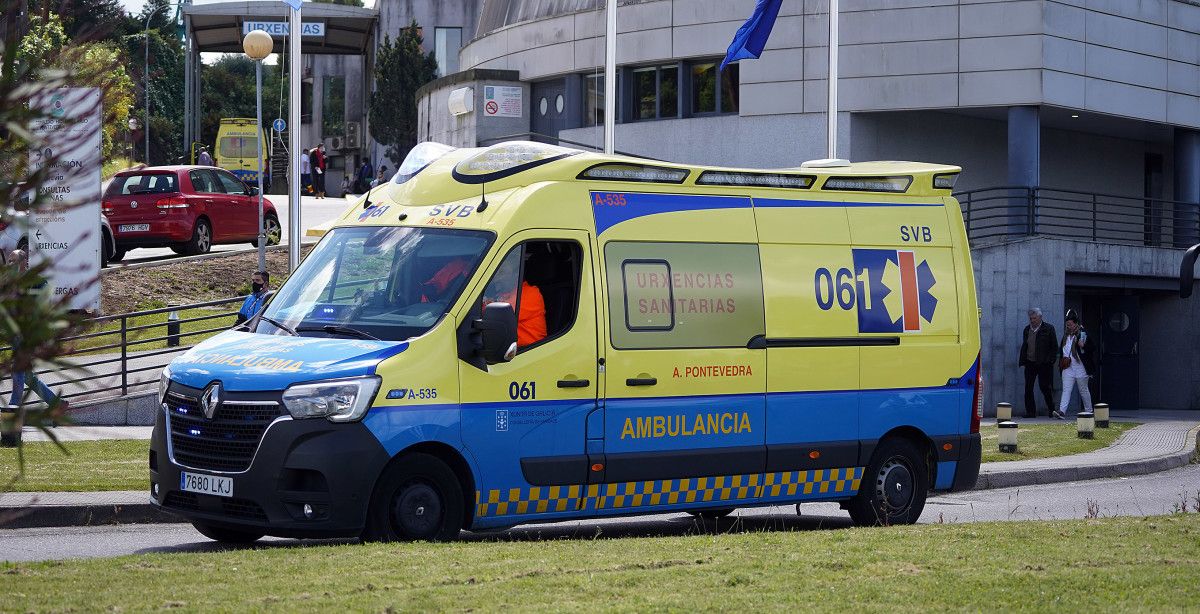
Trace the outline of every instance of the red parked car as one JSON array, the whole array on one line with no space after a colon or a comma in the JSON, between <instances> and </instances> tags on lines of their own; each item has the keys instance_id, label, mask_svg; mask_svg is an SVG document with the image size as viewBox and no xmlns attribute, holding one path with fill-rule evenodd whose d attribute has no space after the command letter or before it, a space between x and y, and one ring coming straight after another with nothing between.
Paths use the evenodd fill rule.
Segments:
<instances>
[{"instance_id":1,"label":"red parked car","mask_svg":"<svg viewBox=\"0 0 1200 614\"><path fill-rule=\"evenodd\" d=\"M115 174L103 197L102 210L112 227L115 250L109 260L120 261L129 249L141 247L170 247L175 253L192 255L208 252L212 245L245 242L257 246L258 224L257 188L248 186L224 169L201 166L161 166L126 170ZM281 228L275 206L264 198L264 224L268 245L279 244Z\"/></svg>"}]
</instances>

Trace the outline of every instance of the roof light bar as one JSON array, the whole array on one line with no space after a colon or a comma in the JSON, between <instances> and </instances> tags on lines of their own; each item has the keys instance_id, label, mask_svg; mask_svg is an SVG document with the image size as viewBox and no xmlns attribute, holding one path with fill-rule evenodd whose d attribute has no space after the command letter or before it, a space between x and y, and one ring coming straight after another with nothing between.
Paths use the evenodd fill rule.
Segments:
<instances>
[{"instance_id":1,"label":"roof light bar","mask_svg":"<svg viewBox=\"0 0 1200 614\"><path fill-rule=\"evenodd\" d=\"M953 190L960 173L947 173L945 174L938 174L933 176L933 187L936 189L942 189Z\"/></svg>"},{"instance_id":2,"label":"roof light bar","mask_svg":"<svg viewBox=\"0 0 1200 614\"><path fill-rule=\"evenodd\" d=\"M601 163L588 168L579 174L578 179L663 183L682 184L690 174L690 170L656 166L620 163Z\"/></svg>"},{"instance_id":3,"label":"roof light bar","mask_svg":"<svg viewBox=\"0 0 1200 614\"><path fill-rule=\"evenodd\" d=\"M461 183L474 184L497 180L542 164L580 153L580 151L552 145L528 142L505 142L490 147L459 162L453 170L453 177Z\"/></svg>"},{"instance_id":4,"label":"roof light bar","mask_svg":"<svg viewBox=\"0 0 1200 614\"><path fill-rule=\"evenodd\" d=\"M830 177L823 183L823 190L882 192L905 193L913 180L911 176L850 177Z\"/></svg>"},{"instance_id":5,"label":"roof light bar","mask_svg":"<svg viewBox=\"0 0 1200 614\"><path fill-rule=\"evenodd\" d=\"M704 171L696 180L696 185L773 187L780 188L805 189L810 188L815 180L815 176L772 173L739 172L725 171Z\"/></svg>"}]
</instances>

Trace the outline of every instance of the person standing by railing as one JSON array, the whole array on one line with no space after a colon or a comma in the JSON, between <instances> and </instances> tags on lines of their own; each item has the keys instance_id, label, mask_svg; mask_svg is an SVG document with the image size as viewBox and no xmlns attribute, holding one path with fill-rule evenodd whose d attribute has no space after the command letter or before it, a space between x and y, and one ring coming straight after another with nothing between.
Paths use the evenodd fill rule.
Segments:
<instances>
[{"instance_id":1,"label":"person standing by railing","mask_svg":"<svg viewBox=\"0 0 1200 614\"><path fill-rule=\"evenodd\" d=\"M257 315L264 305L269 289L270 277L268 271L256 271L252 277L252 290L251 295L247 296L237 316L236 326L242 324Z\"/></svg>"},{"instance_id":2,"label":"person standing by railing","mask_svg":"<svg viewBox=\"0 0 1200 614\"><path fill-rule=\"evenodd\" d=\"M26 371L19 370L14 362L12 373L12 392L9 400L2 412L10 414L0 421L5 425L0 430L0 447L17 447L20 442L20 431L14 428L10 430L7 425L17 425L17 415L22 404L27 386L50 407L54 415L60 415L69 409L69 403L64 400L37 377L36 372L32 370ZM28 255L24 250L18 249L12 251L8 260L9 266L16 266L18 274L28 269ZM14 355L22 340L18 337L13 340Z\"/></svg>"}]
</instances>

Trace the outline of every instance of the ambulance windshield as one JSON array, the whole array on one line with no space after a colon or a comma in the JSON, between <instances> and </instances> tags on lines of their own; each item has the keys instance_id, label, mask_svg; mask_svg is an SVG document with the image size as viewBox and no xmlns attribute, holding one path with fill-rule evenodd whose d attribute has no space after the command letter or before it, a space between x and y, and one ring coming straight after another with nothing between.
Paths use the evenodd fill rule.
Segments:
<instances>
[{"instance_id":1,"label":"ambulance windshield","mask_svg":"<svg viewBox=\"0 0 1200 614\"><path fill-rule=\"evenodd\" d=\"M360 227L333 229L303 262L271 301L253 330L258 333L400 341L424 334L443 316L459 295L493 240L493 235L482 231L402 227Z\"/></svg>"}]
</instances>

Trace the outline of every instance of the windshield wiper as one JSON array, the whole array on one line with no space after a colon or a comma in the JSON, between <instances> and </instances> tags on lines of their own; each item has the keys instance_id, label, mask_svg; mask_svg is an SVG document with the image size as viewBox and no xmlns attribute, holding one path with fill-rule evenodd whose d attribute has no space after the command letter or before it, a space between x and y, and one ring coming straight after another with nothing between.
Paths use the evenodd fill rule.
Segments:
<instances>
[{"instance_id":1,"label":"windshield wiper","mask_svg":"<svg viewBox=\"0 0 1200 614\"><path fill-rule=\"evenodd\" d=\"M258 319L264 320L270 324L292 336L298 336L297 331L271 318L266 316L260 315Z\"/></svg>"},{"instance_id":2,"label":"windshield wiper","mask_svg":"<svg viewBox=\"0 0 1200 614\"><path fill-rule=\"evenodd\" d=\"M357 337L362 339L375 340L382 340L377 337L363 331L349 327L337 325L325 325L318 327L301 327L296 329L297 332L322 331L331 334L337 334Z\"/></svg>"}]
</instances>

